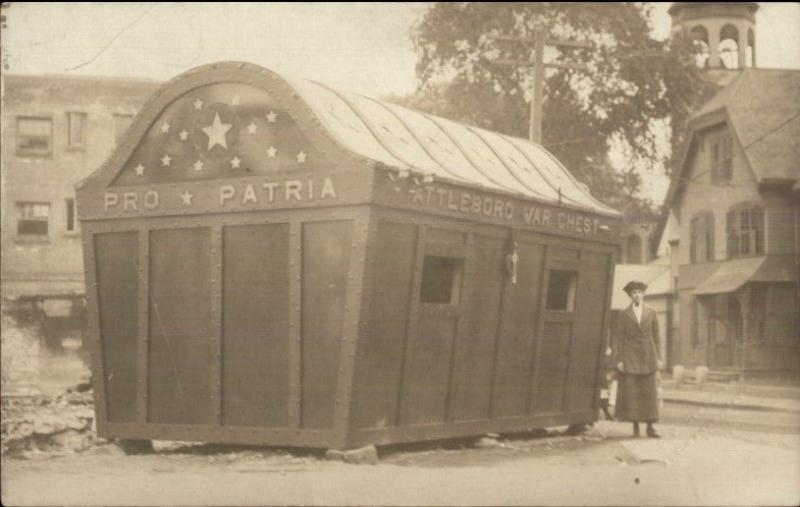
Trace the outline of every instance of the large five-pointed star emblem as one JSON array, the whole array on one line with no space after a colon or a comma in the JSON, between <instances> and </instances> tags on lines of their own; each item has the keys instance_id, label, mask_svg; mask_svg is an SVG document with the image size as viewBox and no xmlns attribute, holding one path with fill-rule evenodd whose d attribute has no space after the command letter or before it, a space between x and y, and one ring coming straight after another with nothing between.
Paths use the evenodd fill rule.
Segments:
<instances>
[{"instance_id":1,"label":"large five-pointed star emblem","mask_svg":"<svg viewBox=\"0 0 800 507\"><path fill-rule=\"evenodd\" d=\"M222 123L219 114L215 113L214 121L211 125L202 129L209 139L208 144L208 150L211 150L214 146L219 145L226 149L227 149L226 133L230 129L232 125Z\"/></svg>"}]
</instances>

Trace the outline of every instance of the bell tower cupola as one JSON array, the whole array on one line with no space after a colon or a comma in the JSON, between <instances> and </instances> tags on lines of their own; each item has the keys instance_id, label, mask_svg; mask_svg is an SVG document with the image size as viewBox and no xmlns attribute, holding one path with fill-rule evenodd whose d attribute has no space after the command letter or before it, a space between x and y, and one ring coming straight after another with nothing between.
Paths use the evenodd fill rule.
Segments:
<instances>
[{"instance_id":1,"label":"bell tower cupola","mask_svg":"<svg viewBox=\"0 0 800 507\"><path fill-rule=\"evenodd\" d=\"M702 49L697 58L697 65L703 68L737 70L756 66L755 27L755 14L759 7L756 2L674 2L668 11L671 17L673 33L682 32L692 38Z\"/></svg>"}]
</instances>

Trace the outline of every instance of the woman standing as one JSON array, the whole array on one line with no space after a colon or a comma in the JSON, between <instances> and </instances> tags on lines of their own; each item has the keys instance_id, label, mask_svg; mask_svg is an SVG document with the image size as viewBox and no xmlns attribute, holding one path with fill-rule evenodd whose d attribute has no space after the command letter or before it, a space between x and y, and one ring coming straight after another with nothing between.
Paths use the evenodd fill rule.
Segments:
<instances>
[{"instance_id":1,"label":"woman standing","mask_svg":"<svg viewBox=\"0 0 800 507\"><path fill-rule=\"evenodd\" d=\"M631 305L614 320L612 331L612 351L613 363L619 371L615 416L617 420L633 422L633 437L639 437L639 422L647 423L647 436L654 438L660 438L654 427L654 423L658 421L659 414L657 384L658 370L662 365L659 355L659 329L655 311L643 304L644 293L647 287L642 281L631 281L623 289L631 299Z\"/></svg>"}]
</instances>

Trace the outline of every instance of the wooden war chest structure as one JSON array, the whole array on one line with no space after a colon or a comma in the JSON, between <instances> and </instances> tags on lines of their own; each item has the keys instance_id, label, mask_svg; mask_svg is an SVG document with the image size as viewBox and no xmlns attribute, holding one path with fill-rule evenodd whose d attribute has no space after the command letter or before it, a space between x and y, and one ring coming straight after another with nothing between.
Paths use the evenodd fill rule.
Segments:
<instances>
[{"instance_id":1,"label":"wooden war chest structure","mask_svg":"<svg viewBox=\"0 0 800 507\"><path fill-rule=\"evenodd\" d=\"M595 421L598 379L613 271L618 213L597 202L545 149L528 141L478 129L306 81L290 81L260 67L241 63L221 63L194 69L166 83L141 109L120 146L104 166L78 185L77 196L84 248L97 427L100 436L125 439L159 439L338 448L522 430Z\"/></svg>"}]
</instances>

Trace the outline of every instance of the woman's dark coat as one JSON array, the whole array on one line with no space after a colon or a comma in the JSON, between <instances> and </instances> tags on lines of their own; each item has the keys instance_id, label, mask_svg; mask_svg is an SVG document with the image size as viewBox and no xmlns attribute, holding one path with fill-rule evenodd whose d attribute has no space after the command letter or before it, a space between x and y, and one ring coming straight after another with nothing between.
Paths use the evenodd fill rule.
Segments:
<instances>
[{"instance_id":1,"label":"woman's dark coat","mask_svg":"<svg viewBox=\"0 0 800 507\"><path fill-rule=\"evenodd\" d=\"M611 335L613 364L623 363L623 374L647 374L657 371L657 363L660 359L659 352L660 337L656 312L651 308L643 305L641 325L637 321L631 305L626 310L618 314L612 325Z\"/></svg>"}]
</instances>

